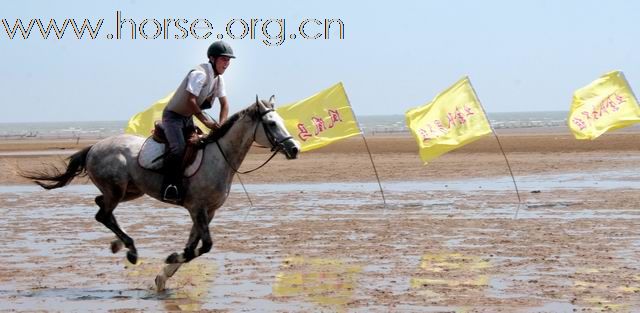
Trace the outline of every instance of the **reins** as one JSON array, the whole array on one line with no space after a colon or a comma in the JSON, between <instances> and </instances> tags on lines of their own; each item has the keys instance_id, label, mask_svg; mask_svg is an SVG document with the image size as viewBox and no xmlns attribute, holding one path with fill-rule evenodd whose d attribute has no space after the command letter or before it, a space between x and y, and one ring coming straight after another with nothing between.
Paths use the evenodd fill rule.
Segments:
<instances>
[{"instance_id":1,"label":"reins","mask_svg":"<svg viewBox=\"0 0 640 313\"><path fill-rule=\"evenodd\" d=\"M264 128L265 134L272 146L271 150L273 153L266 161L259 166L253 169L246 171L240 171L236 168L232 166L229 160L220 145L219 140L215 142L218 148L227 164L235 173L242 174L247 174L255 171L261 168L266 165L269 161L273 159L278 152L282 149L282 143L287 140L293 137L289 137L285 138L278 142L268 130L266 126L262 120L261 120L263 116L269 113L274 111L274 109L269 109L264 112L260 113L258 117L260 123L256 123L256 127L254 128L253 141L255 141L258 125L262 124Z\"/></svg>"},{"instance_id":2,"label":"reins","mask_svg":"<svg viewBox=\"0 0 640 313\"><path fill-rule=\"evenodd\" d=\"M264 166L279 152L280 148L281 147L276 148L273 153L264 163L257 167L251 170L245 171L240 171L232 166L223 150L220 145L218 140L217 142L216 140L216 145L217 145L224 159L228 165L235 173L242 174L247 174L257 170L263 167Z\"/></svg>"}]
</instances>

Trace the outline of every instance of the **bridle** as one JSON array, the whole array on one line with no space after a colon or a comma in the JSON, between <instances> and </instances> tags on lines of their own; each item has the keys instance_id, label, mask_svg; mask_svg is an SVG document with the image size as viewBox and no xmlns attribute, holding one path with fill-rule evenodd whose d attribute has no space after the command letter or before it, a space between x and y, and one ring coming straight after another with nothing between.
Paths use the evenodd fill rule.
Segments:
<instances>
[{"instance_id":1,"label":"bridle","mask_svg":"<svg viewBox=\"0 0 640 313\"><path fill-rule=\"evenodd\" d=\"M282 149L284 149L284 142L293 138L292 136L288 136L278 141L273 134L268 128L263 118L267 114L275 111L272 107L263 112L260 112L259 106L256 111L256 118L260 120L260 123L256 123L254 130L252 142L255 142L257 130L260 124L262 124L264 131L266 137L271 145L271 150L273 153L266 161L259 166L251 170L245 171L240 171L232 166L223 150L218 141L215 142L228 166L236 173L243 174L247 174L257 170L261 168L267 164L270 160L274 158L277 153ZM256 98L256 104L258 107L258 98Z\"/></svg>"}]
</instances>

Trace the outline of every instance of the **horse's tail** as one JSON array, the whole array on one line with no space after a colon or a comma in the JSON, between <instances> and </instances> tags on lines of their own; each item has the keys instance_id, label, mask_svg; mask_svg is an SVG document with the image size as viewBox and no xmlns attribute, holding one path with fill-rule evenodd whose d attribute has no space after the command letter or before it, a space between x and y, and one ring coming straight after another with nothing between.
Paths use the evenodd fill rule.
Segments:
<instances>
[{"instance_id":1,"label":"horse's tail","mask_svg":"<svg viewBox=\"0 0 640 313\"><path fill-rule=\"evenodd\" d=\"M75 153L69 157L67 167L65 172L63 172L55 166L51 165L46 169L40 171L26 172L20 172L19 175L32 180L45 189L53 189L63 187L68 184L77 176L86 174L86 161L88 153L92 146L89 146Z\"/></svg>"}]
</instances>

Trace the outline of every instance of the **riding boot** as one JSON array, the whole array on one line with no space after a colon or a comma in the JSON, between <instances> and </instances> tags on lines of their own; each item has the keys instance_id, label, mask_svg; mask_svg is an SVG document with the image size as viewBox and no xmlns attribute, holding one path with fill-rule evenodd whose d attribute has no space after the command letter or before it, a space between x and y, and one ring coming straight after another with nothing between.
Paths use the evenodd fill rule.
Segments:
<instances>
[{"instance_id":1,"label":"riding boot","mask_svg":"<svg viewBox=\"0 0 640 313\"><path fill-rule=\"evenodd\" d=\"M163 180L162 191L162 197L164 201L176 204L181 204L184 198L183 178L182 159L170 156L165 159L165 175Z\"/></svg>"}]
</instances>

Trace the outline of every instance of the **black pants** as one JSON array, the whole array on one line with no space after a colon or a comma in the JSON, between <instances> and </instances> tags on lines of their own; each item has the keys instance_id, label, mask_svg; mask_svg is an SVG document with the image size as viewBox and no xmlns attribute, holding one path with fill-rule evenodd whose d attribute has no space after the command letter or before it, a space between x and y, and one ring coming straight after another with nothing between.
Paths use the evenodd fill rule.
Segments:
<instances>
[{"instance_id":1,"label":"black pants","mask_svg":"<svg viewBox=\"0 0 640 313\"><path fill-rule=\"evenodd\" d=\"M190 130L194 128L193 117L186 117L169 110L163 110L162 123L164 127L166 137L168 141L170 149L170 155L173 155L177 157L182 157L186 147L185 134L185 130L189 129Z\"/></svg>"},{"instance_id":2,"label":"black pants","mask_svg":"<svg viewBox=\"0 0 640 313\"><path fill-rule=\"evenodd\" d=\"M164 189L168 184L181 185L183 172L182 161L185 152L186 146L185 131L190 131L194 128L193 117L186 117L172 111L166 109L163 111L162 122L169 147L169 153L165 159L165 163L164 170L166 171Z\"/></svg>"}]
</instances>

